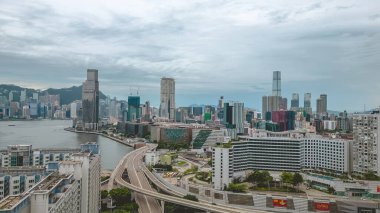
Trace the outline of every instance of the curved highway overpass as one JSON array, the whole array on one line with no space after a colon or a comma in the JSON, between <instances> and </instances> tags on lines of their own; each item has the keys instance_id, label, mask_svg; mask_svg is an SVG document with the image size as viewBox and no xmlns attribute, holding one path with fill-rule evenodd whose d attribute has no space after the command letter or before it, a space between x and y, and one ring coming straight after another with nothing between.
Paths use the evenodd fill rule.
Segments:
<instances>
[{"instance_id":1,"label":"curved highway overpass","mask_svg":"<svg viewBox=\"0 0 380 213\"><path fill-rule=\"evenodd\" d=\"M142 212L154 212L160 208L158 204L157 200L168 202L193 208L203 210L208 212L223 213L239 213L244 212L263 213L268 211L252 210L247 210L239 208L236 208L225 206L214 205L209 203L203 202L197 202L169 195L159 193L155 191L151 188L146 185L147 180L142 170L144 170L144 166L141 166L143 156L146 151L150 149L154 149L156 146L145 146L127 154L119 163L112 174L110 180L109 184L109 188L113 186L113 182L126 187L137 193L136 197L139 195L144 197L138 201L140 208L143 208ZM123 174L126 168L128 173L131 183L129 183L123 179ZM174 194L178 196L183 196L183 194L167 189L170 194ZM162 184L160 188L163 187L164 188L163 184Z\"/></svg>"}]
</instances>

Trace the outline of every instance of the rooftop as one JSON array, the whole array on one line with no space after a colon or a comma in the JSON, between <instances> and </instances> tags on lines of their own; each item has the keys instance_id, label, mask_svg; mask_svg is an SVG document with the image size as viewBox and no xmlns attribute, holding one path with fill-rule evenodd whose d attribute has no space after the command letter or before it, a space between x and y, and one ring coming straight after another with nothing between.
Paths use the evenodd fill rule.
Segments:
<instances>
[{"instance_id":1,"label":"rooftop","mask_svg":"<svg viewBox=\"0 0 380 213\"><path fill-rule=\"evenodd\" d=\"M1 200L0 201L0 210L4 210L13 208L16 204L20 202L24 196L20 195L18 196L8 196L5 198Z\"/></svg>"},{"instance_id":2,"label":"rooftop","mask_svg":"<svg viewBox=\"0 0 380 213\"><path fill-rule=\"evenodd\" d=\"M75 156L73 157L77 156L81 156L86 157L87 155L87 157L91 156L91 153L89 152L81 152L79 153L75 153L71 156Z\"/></svg>"},{"instance_id":3,"label":"rooftop","mask_svg":"<svg viewBox=\"0 0 380 213\"><path fill-rule=\"evenodd\" d=\"M53 173L46 178L41 182L34 188L36 193L44 193L48 191L49 191L63 179L65 179L69 177L69 175L61 175L56 172L57 173Z\"/></svg>"}]
</instances>

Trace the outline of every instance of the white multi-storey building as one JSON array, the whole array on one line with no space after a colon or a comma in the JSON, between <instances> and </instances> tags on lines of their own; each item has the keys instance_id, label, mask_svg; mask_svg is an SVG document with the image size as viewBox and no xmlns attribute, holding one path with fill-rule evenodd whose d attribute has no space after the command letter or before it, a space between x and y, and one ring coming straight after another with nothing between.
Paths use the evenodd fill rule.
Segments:
<instances>
[{"instance_id":1,"label":"white multi-storey building","mask_svg":"<svg viewBox=\"0 0 380 213\"><path fill-rule=\"evenodd\" d=\"M333 120L324 120L323 123L323 128L326 130L335 130L337 126L337 121Z\"/></svg>"},{"instance_id":2,"label":"white multi-storey building","mask_svg":"<svg viewBox=\"0 0 380 213\"><path fill-rule=\"evenodd\" d=\"M236 177L244 177L249 173L255 170L284 171L296 172L304 169L328 171L335 173L346 173L350 172L350 145L351 141L333 139L315 138L299 138L277 137L261 137L257 138L249 137L240 137L240 141L232 141L229 148L214 147L212 158L213 184L216 189L221 189L226 186Z\"/></svg>"},{"instance_id":3,"label":"white multi-storey building","mask_svg":"<svg viewBox=\"0 0 380 213\"><path fill-rule=\"evenodd\" d=\"M233 175L233 149L229 148L218 147L214 147L213 149L212 158L212 178L213 184L215 189L222 190L226 187L228 187L228 184L232 181Z\"/></svg>"},{"instance_id":4,"label":"white multi-storey building","mask_svg":"<svg viewBox=\"0 0 380 213\"><path fill-rule=\"evenodd\" d=\"M32 149L32 145L9 145L7 150L0 150L0 166L3 167L31 166L45 166L51 162L57 162L67 160L70 158L71 154L79 151L79 149Z\"/></svg>"},{"instance_id":5,"label":"white multi-storey building","mask_svg":"<svg viewBox=\"0 0 380 213\"><path fill-rule=\"evenodd\" d=\"M144 160L145 164L145 165L150 166L157 164L159 161L159 156L156 151L147 151L145 154Z\"/></svg>"},{"instance_id":6,"label":"white multi-storey building","mask_svg":"<svg viewBox=\"0 0 380 213\"><path fill-rule=\"evenodd\" d=\"M0 168L0 200L9 195L17 195L27 191L33 187L37 183L46 175L45 168L43 167L19 167L15 168L13 167L11 168Z\"/></svg>"},{"instance_id":7,"label":"white multi-storey building","mask_svg":"<svg viewBox=\"0 0 380 213\"><path fill-rule=\"evenodd\" d=\"M14 213L95 213L99 212L100 190L100 155L97 144L92 143L81 145L81 153L73 154L70 160L60 162L57 170L49 175L29 190L20 195L8 196L0 201L0 212Z\"/></svg>"},{"instance_id":8,"label":"white multi-storey building","mask_svg":"<svg viewBox=\"0 0 380 213\"><path fill-rule=\"evenodd\" d=\"M322 170L329 171L335 173L350 173L350 164L349 166L350 158L350 147L351 141L334 139L316 138L304 138L303 141L303 162L302 167L305 169Z\"/></svg>"},{"instance_id":9,"label":"white multi-storey building","mask_svg":"<svg viewBox=\"0 0 380 213\"><path fill-rule=\"evenodd\" d=\"M362 174L372 171L377 175L380 176L380 145L379 141L380 131L380 121L379 123L380 115L378 111L371 114L357 114L353 115L353 133L354 137L353 144L353 172L357 173Z\"/></svg>"}]
</instances>

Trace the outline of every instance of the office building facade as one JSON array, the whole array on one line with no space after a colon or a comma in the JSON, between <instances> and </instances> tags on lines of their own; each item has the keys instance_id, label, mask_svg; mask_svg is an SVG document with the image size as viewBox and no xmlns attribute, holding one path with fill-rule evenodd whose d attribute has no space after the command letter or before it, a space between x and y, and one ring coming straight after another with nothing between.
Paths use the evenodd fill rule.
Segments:
<instances>
[{"instance_id":1,"label":"office building facade","mask_svg":"<svg viewBox=\"0 0 380 213\"><path fill-rule=\"evenodd\" d=\"M310 115L312 115L311 99L311 93L305 93L304 96L304 111Z\"/></svg>"},{"instance_id":2,"label":"office building facade","mask_svg":"<svg viewBox=\"0 0 380 213\"><path fill-rule=\"evenodd\" d=\"M161 86L160 105L159 116L170 120L175 121L175 80L172 78L167 78L163 77L165 78L161 78Z\"/></svg>"},{"instance_id":3,"label":"office building facade","mask_svg":"<svg viewBox=\"0 0 380 213\"><path fill-rule=\"evenodd\" d=\"M88 69L87 72L87 80L83 83L82 94L82 108L83 126L85 130L97 130L98 128L99 116L99 89L98 74L98 70L92 69Z\"/></svg>"},{"instance_id":4,"label":"office building facade","mask_svg":"<svg viewBox=\"0 0 380 213\"><path fill-rule=\"evenodd\" d=\"M127 121L137 121L141 118L140 107L140 97L138 96L128 96L128 108L127 117Z\"/></svg>"},{"instance_id":5,"label":"office building facade","mask_svg":"<svg viewBox=\"0 0 380 213\"><path fill-rule=\"evenodd\" d=\"M299 94L297 93L293 93L292 95L291 104L291 108L289 109L296 111L298 111L300 106L299 105Z\"/></svg>"},{"instance_id":6,"label":"office building facade","mask_svg":"<svg viewBox=\"0 0 380 213\"><path fill-rule=\"evenodd\" d=\"M273 74L272 91L272 96L281 96L281 72L279 71L274 71Z\"/></svg>"}]
</instances>

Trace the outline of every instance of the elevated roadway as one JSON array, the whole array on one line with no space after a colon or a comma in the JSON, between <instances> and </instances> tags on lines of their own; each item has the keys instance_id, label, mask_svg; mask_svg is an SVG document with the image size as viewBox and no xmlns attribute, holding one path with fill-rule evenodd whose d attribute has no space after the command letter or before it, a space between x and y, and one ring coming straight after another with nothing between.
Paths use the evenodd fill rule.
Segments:
<instances>
[{"instance_id":1,"label":"elevated roadway","mask_svg":"<svg viewBox=\"0 0 380 213\"><path fill-rule=\"evenodd\" d=\"M147 150L156 148L154 146L148 145L127 154L119 163L112 174L109 183L109 187L113 188L113 182L115 182L119 185L124 186L137 193L136 200L137 200L142 212L154 212L159 209L162 213L164 202L168 202L201 210L208 212L223 213L242 213L246 212L257 213L263 213L268 211L243 209L216 205L205 202L197 202L177 197L176 196L184 196L182 193L176 192L171 189L167 188L168 192L175 195L173 196L160 193L157 192L152 189L143 171L145 169L142 163L142 158ZM130 183L123 179L123 174L126 168L130 181ZM161 207L158 203L157 200L161 200ZM164 183L160 186L164 189Z\"/></svg>"}]
</instances>

